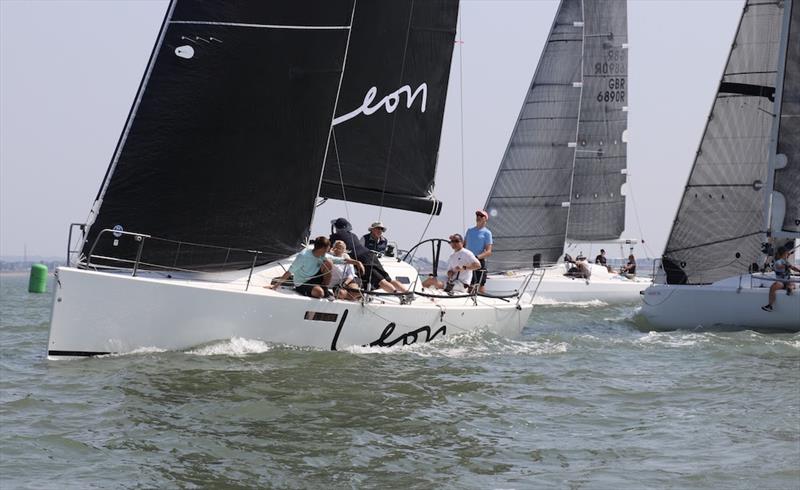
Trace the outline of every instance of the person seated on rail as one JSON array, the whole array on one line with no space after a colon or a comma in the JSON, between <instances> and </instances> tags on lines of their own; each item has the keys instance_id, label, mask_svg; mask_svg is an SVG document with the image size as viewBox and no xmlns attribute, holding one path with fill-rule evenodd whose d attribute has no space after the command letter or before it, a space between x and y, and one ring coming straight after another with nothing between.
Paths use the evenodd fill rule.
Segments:
<instances>
[{"instance_id":1,"label":"person seated on rail","mask_svg":"<svg viewBox=\"0 0 800 490\"><path fill-rule=\"evenodd\" d=\"M575 260L572 267L568 271L565 275L571 277L577 278L588 279L591 277L591 271L589 267L585 257L581 255L578 255ZM566 255L565 258L566 261Z\"/></svg>"},{"instance_id":2,"label":"person seated on rail","mask_svg":"<svg viewBox=\"0 0 800 490\"><path fill-rule=\"evenodd\" d=\"M359 262L363 263L364 271L360 277L374 289L380 288L387 292L398 293L403 293L407 292L405 287L400 282L393 279L384 269L377 255L368 249L362 244L357 235L352 232L352 227L348 220L340 217L332 222L332 233L329 239L334 242L341 239Z\"/></svg>"},{"instance_id":3,"label":"person seated on rail","mask_svg":"<svg viewBox=\"0 0 800 490\"><path fill-rule=\"evenodd\" d=\"M353 265L345 263L340 264L333 264L331 271L331 287L333 287L337 298L345 300L359 300L362 296L360 286L360 280L356 275ZM331 251L333 256L343 258L350 258L346 252L346 247L344 241L338 240L333 243Z\"/></svg>"},{"instance_id":4,"label":"person seated on rail","mask_svg":"<svg viewBox=\"0 0 800 490\"><path fill-rule=\"evenodd\" d=\"M621 268L619 274L624 276L629 279L634 279L636 272L636 260L634 255L630 253L627 264Z\"/></svg>"},{"instance_id":5,"label":"person seated on rail","mask_svg":"<svg viewBox=\"0 0 800 490\"><path fill-rule=\"evenodd\" d=\"M435 277L431 276L424 280L422 286L428 288L432 287L443 289L448 292L453 291L456 287L460 290L469 290L471 285L473 272L481 268L480 262L472 252L464 247L464 242L463 237L459 234L454 234L449 237L449 242L453 252L449 258L447 264L448 268L446 276L446 284Z\"/></svg>"},{"instance_id":6,"label":"person seated on rail","mask_svg":"<svg viewBox=\"0 0 800 490\"><path fill-rule=\"evenodd\" d=\"M348 258L336 257L326 254L330 249L330 241L325 236L318 236L312 243L314 248L306 248L297 255L287 271L279 278L264 288L277 289L291 276L293 279L295 291L303 295L316 298L321 298L332 295L328 289L331 278L331 271L333 264L344 263L355 265L358 269L363 271L363 266L359 261Z\"/></svg>"},{"instance_id":7,"label":"person seated on rail","mask_svg":"<svg viewBox=\"0 0 800 490\"><path fill-rule=\"evenodd\" d=\"M790 249L783 248L779 249L772 267L776 277L776 281L771 286L769 292L769 303L761 308L765 311L772 312L776 299L778 289L785 289L787 295L791 295L795 285L790 281L791 275L791 269L800 273L800 268L791 264L788 259L792 252Z\"/></svg>"},{"instance_id":8,"label":"person seated on rail","mask_svg":"<svg viewBox=\"0 0 800 490\"><path fill-rule=\"evenodd\" d=\"M606 256L606 252L603 248L602 250L601 248L599 256L598 254L595 260L595 264L601 265L607 268L608 272L613 273L614 271L612 267L608 265Z\"/></svg>"}]
</instances>

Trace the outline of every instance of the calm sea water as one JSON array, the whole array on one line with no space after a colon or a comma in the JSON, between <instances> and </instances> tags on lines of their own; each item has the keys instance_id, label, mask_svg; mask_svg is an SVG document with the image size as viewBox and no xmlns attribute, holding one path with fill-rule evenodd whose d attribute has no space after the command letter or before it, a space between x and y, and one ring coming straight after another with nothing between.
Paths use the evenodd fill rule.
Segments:
<instances>
[{"instance_id":1,"label":"calm sea water","mask_svg":"<svg viewBox=\"0 0 800 490\"><path fill-rule=\"evenodd\" d=\"M800 336L752 333L640 333L629 320L636 306L612 307L598 303L538 307L520 340L482 334L455 337L430 344L390 350L359 349L335 353L267 344L247 339L229 339L183 352L148 352L86 360L51 362L45 358L51 296L26 293L27 276L0 276L0 488L178 487L353 488L633 488L800 488Z\"/></svg>"}]
</instances>

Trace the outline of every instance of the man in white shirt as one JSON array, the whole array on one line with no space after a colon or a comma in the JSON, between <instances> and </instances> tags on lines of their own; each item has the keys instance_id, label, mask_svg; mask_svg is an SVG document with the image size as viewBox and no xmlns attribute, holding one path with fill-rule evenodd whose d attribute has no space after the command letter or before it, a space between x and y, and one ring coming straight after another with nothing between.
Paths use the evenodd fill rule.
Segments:
<instances>
[{"instance_id":1,"label":"man in white shirt","mask_svg":"<svg viewBox=\"0 0 800 490\"><path fill-rule=\"evenodd\" d=\"M480 262L472 252L464 247L464 242L463 237L459 234L454 234L449 237L449 242L454 253L448 258L447 282L447 286L437 278L432 276L426 279L423 283L423 287L434 287L448 291L452 289L454 285L460 284L465 290L468 289L471 283L473 271L479 269L481 266Z\"/></svg>"}]
</instances>

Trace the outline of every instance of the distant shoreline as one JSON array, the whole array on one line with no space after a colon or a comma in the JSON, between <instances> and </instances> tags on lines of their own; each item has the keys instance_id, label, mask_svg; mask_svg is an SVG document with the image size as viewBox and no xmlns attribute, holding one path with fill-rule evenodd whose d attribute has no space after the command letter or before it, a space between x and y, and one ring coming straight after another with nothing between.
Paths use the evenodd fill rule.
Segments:
<instances>
[{"instance_id":1,"label":"distant shoreline","mask_svg":"<svg viewBox=\"0 0 800 490\"><path fill-rule=\"evenodd\" d=\"M30 271L0 271L0 276L25 276L29 275ZM48 270L48 277L52 277L53 276L53 272L52 270Z\"/></svg>"}]
</instances>

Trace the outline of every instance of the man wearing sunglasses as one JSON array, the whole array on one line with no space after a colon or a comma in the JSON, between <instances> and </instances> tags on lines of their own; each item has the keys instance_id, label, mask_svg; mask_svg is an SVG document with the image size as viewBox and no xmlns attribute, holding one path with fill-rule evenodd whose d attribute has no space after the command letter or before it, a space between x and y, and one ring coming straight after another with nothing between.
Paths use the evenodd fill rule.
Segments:
<instances>
[{"instance_id":1,"label":"man wearing sunglasses","mask_svg":"<svg viewBox=\"0 0 800 490\"><path fill-rule=\"evenodd\" d=\"M453 252L448 260L447 281L446 285L437 278L432 276L423 281L423 287L435 287L450 292L456 287L460 290L467 290L471 284L473 271L479 269L481 265L479 261L472 252L464 247L464 242L463 237L459 234L454 234L449 237L449 242Z\"/></svg>"}]
</instances>

